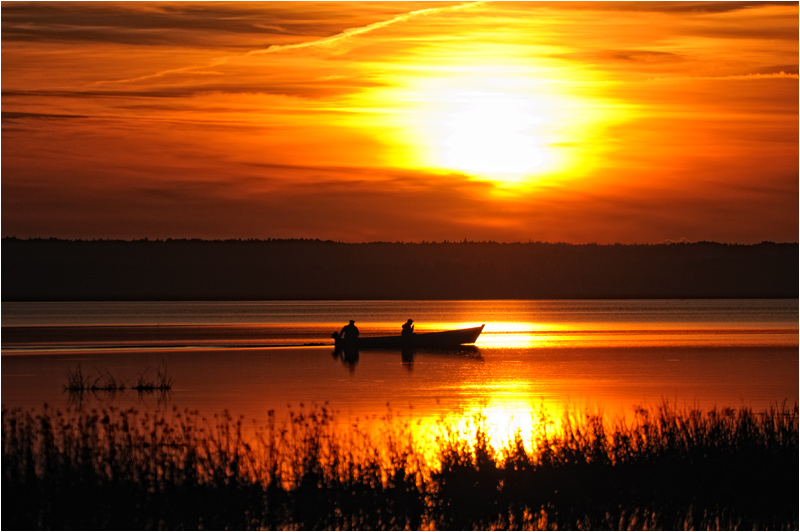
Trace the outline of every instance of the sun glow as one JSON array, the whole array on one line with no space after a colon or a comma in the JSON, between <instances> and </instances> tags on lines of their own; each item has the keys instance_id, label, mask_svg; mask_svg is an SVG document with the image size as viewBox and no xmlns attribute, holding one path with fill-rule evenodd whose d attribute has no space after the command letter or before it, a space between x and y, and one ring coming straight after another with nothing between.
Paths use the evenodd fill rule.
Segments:
<instances>
[{"instance_id":1,"label":"sun glow","mask_svg":"<svg viewBox=\"0 0 800 532\"><path fill-rule=\"evenodd\" d=\"M598 142L603 128L624 118L628 110L608 100L571 93L565 83L552 79L553 72L517 65L472 66L448 69L445 75L438 77L428 75L414 78L402 88L394 88L379 96L382 101L392 100L399 109L393 121L399 143L408 146L395 162L399 165L425 168L447 172L460 172L474 179L492 182L500 189L511 189L576 176L588 168L603 143Z\"/></svg>"},{"instance_id":2,"label":"sun glow","mask_svg":"<svg viewBox=\"0 0 800 532\"><path fill-rule=\"evenodd\" d=\"M550 145L553 140L552 129L554 119L551 108L544 99L536 100L519 95L486 91L460 91L452 93L452 101L442 106L438 123L439 145L434 156L438 165L472 174L482 175L501 182L517 182L527 175L553 169L558 163L558 152Z\"/></svg>"}]
</instances>

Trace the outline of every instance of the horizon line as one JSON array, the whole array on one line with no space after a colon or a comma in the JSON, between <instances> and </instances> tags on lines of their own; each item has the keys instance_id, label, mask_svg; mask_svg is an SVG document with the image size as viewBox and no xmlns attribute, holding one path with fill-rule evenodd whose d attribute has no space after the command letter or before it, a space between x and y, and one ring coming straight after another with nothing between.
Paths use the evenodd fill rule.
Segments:
<instances>
[{"instance_id":1,"label":"horizon line","mask_svg":"<svg viewBox=\"0 0 800 532\"><path fill-rule=\"evenodd\" d=\"M460 244L465 245L476 244L515 245L557 245L580 246L645 246L678 245L685 244L689 245L708 244L731 246L784 245L797 245L799 241L788 241L778 242L769 240L753 243L728 242L708 240L691 241L687 239L671 240L665 240L653 243L643 242L624 243L620 242L610 243L585 242L545 241L530 239L526 241L470 240L466 238L462 240L436 240L402 241L398 240L346 241L306 237L298 237L286 238L278 237L246 238L236 237L220 238L183 237L152 238L148 237L130 238L84 237L76 238L52 237L18 237L14 235L2 236L3 241L9 240L24 241L53 241L79 243L101 243L106 242L145 243L195 242L208 243L262 243L295 242L353 245L388 244L395 245L449 245Z\"/></svg>"}]
</instances>

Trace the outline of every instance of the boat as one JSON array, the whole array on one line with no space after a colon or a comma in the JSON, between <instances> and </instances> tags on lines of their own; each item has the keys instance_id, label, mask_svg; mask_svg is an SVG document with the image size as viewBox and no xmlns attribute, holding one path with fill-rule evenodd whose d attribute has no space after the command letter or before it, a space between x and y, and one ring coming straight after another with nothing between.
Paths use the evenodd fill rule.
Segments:
<instances>
[{"instance_id":1,"label":"boat","mask_svg":"<svg viewBox=\"0 0 800 532\"><path fill-rule=\"evenodd\" d=\"M336 348L355 348L359 349L376 348L440 348L455 347L466 344L473 344L482 332L485 324L478 327L427 333L417 333L407 336L398 335L394 336L359 337L354 340L348 340L340 337L338 332L333 333Z\"/></svg>"}]
</instances>

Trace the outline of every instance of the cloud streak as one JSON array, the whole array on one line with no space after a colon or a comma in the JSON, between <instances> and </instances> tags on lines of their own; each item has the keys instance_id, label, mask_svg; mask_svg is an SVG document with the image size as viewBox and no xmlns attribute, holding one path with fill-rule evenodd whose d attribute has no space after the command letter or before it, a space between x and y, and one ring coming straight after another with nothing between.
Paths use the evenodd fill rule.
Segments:
<instances>
[{"instance_id":1,"label":"cloud streak","mask_svg":"<svg viewBox=\"0 0 800 532\"><path fill-rule=\"evenodd\" d=\"M694 80L715 81L724 81L728 80L741 81L752 81L775 80L796 80L800 79L799 73L789 73L781 71L770 73L759 73L737 74L718 76L680 76L652 78L651 81L656 82L682 82Z\"/></svg>"},{"instance_id":2,"label":"cloud streak","mask_svg":"<svg viewBox=\"0 0 800 532\"><path fill-rule=\"evenodd\" d=\"M233 55L217 58L201 65L195 65L172 69L127 79L101 81L93 82L91 86L107 84L119 84L132 83L149 80L182 73L195 73L200 69L212 69L226 64L233 59L239 57L257 56L313 48L322 48L332 46L352 38L370 33L396 24L403 23L418 17L442 13L458 11L483 5L484 1L477 1L452 6L421 9L398 15L390 19L373 23L363 27L349 28L329 37L298 43L272 45L264 49L252 50L240 55Z\"/></svg>"}]
</instances>

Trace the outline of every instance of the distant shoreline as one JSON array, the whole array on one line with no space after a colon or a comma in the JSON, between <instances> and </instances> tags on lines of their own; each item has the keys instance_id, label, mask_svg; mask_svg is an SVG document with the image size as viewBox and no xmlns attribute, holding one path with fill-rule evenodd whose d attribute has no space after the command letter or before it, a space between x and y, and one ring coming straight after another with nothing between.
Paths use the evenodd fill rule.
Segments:
<instances>
[{"instance_id":1,"label":"distant shoreline","mask_svg":"<svg viewBox=\"0 0 800 532\"><path fill-rule=\"evenodd\" d=\"M317 240L79 240L3 238L2 243L2 301L311 300L601 299L798 298L798 243L722 244L713 242L627 245L471 242L351 244Z\"/></svg>"}]
</instances>

